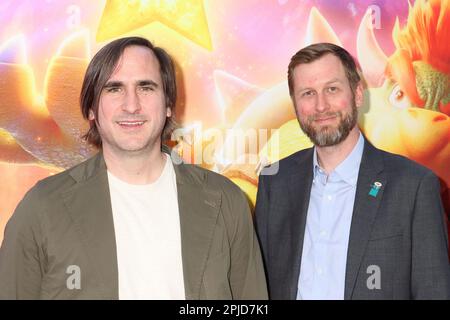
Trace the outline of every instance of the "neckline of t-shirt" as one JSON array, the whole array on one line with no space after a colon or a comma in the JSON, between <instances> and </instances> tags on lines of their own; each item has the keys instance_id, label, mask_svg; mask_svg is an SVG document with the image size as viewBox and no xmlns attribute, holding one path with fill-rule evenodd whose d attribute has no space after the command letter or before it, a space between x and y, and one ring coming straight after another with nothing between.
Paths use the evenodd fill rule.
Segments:
<instances>
[{"instance_id":1,"label":"neckline of t-shirt","mask_svg":"<svg viewBox=\"0 0 450 320\"><path fill-rule=\"evenodd\" d=\"M136 190L136 191L143 190L147 190L150 188L154 188L160 184L169 173L170 171L171 164L171 160L170 156L166 154L164 152L164 155L166 155L166 161L163 169L159 177L154 182L147 184L131 184L127 182L124 181L116 176L111 172L107 169L108 179L113 181L113 183L121 185L129 189Z\"/></svg>"}]
</instances>

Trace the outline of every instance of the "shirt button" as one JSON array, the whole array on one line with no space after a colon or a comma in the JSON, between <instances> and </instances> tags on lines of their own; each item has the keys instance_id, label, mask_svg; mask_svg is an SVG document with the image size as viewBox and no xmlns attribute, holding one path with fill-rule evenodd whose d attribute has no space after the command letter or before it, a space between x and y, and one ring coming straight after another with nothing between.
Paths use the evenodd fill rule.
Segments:
<instances>
[{"instance_id":1,"label":"shirt button","mask_svg":"<svg viewBox=\"0 0 450 320\"><path fill-rule=\"evenodd\" d=\"M322 275L323 273L322 267L321 269L320 266L317 270L318 275Z\"/></svg>"},{"instance_id":2,"label":"shirt button","mask_svg":"<svg viewBox=\"0 0 450 320\"><path fill-rule=\"evenodd\" d=\"M325 231L321 231L320 234L321 237L325 237L327 234L327 232Z\"/></svg>"},{"instance_id":3,"label":"shirt button","mask_svg":"<svg viewBox=\"0 0 450 320\"><path fill-rule=\"evenodd\" d=\"M327 199L331 201L332 200L332 196L327 196Z\"/></svg>"}]
</instances>

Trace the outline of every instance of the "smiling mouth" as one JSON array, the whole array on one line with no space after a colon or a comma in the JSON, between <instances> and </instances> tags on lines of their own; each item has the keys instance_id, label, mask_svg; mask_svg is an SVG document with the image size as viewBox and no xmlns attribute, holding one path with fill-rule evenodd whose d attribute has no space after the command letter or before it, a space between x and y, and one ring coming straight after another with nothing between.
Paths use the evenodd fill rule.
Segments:
<instances>
[{"instance_id":1,"label":"smiling mouth","mask_svg":"<svg viewBox=\"0 0 450 320\"><path fill-rule=\"evenodd\" d=\"M318 118L314 119L314 122L318 122L319 123L324 122L335 119L337 117L335 116L329 116L331 117Z\"/></svg>"},{"instance_id":2,"label":"smiling mouth","mask_svg":"<svg viewBox=\"0 0 450 320\"><path fill-rule=\"evenodd\" d=\"M143 121L116 121L117 124L124 128L136 128L141 126L147 121L145 120Z\"/></svg>"}]
</instances>

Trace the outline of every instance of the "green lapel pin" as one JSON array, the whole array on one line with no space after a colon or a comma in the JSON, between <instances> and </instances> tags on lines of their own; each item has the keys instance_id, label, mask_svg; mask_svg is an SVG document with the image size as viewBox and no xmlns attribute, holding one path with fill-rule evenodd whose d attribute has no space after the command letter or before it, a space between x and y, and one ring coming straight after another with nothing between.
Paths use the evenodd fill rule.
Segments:
<instances>
[{"instance_id":1,"label":"green lapel pin","mask_svg":"<svg viewBox=\"0 0 450 320\"><path fill-rule=\"evenodd\" d=\"M381 183L377 181L377 182L374 183L371 187L370 192L369 190L369 195L373 197L376 197L382 185Z\"/></svg>"}]
</instances>

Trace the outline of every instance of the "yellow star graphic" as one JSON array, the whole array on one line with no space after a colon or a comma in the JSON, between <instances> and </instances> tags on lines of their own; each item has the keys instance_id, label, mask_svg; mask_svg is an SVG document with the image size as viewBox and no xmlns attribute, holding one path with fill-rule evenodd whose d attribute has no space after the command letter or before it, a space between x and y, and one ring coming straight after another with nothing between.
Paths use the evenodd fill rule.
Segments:
<instances>
[{"instance_id":1,"label":"yellow star graphic","mask_svg":"<svg viewBox=\"0 0 450 320\"><path fill-rule=\"evenodd\" d=\"M97 42L108 40L155 22L159 22L179 33L188 39L209 50L212 50L212 44L202 0L107 0L99 26L96 37Z\"/></svg>"}]
</instances>

